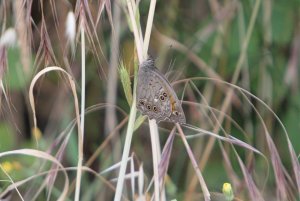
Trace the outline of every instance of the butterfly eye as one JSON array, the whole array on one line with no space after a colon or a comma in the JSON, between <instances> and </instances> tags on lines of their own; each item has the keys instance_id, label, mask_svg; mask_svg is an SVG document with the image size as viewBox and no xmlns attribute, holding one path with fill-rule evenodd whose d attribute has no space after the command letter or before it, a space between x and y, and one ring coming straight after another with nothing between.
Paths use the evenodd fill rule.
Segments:
<instances>
[{"instance_id":1,"label":"butterfly eye","mask_svg":"<svg viewBox=\"0 0 300 201\"><path fill-rule=\"evenodd\" d=\"M143 100L141 100L138 102L142 105L144 105L145 104Z\"/></svg>"},{"instance_id":2,"label":"butterfly eye","mask_svg":"<svg viewBox=\"0 0 300 201\"><path fill-rule=\"evenodd\" d=\"M174 111L173 114L177 116L179 115L179 112L178 111Z\"/></svg>"},{"instance_id":3,"label":"butterfly eye","mask_svg":"<svg viewBox=\"0 0 300 201\"><path fill-rule=\"evenodd\" d=\"M163 92L163 96L166 97L167 97L167 93L165 92Z\"/></svg>"},{"instance_id":4,"label":"butterfly eye","mask_svg":"<svg viewBox=\"0 0 300 201\"><path fill-rule=\"evenodd\" d=\"M163 101L165 100L165 96L164 95L160 95L160 100Z\"/></svg>"},{"instance_id":5,"label":"butterfly eye","mask_svg":"<svg viewBox=\"0 0 300 201\"><path fill-rule=\"evenodd\" d=\"M155 106L153 106L153 111L156 112L157 112L157 107Z\"/></svg>"},{"instance_id":6,"label":"butterfly eye","mask_svg":"<svg viewBox=\"0 0 300 201\"><path fill-rule=\"evenodd\" d=\"M147 109L150 110L151 110L151 106L149 105L147 105Z\"/></svg>"}]
</instances>

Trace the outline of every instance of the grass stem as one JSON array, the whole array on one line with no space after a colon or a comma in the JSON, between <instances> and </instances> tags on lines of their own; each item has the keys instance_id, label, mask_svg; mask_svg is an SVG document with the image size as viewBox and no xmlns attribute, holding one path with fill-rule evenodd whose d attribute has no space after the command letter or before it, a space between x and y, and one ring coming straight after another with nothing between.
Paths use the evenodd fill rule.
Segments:
<instances>
[{"instance_id":1,"label":"grass stem","mask_svg":"<svg viewBox=\"0 0 300 201\"><path fill-rule=\"evenodd\" d=\"M81 179L82 173L81 168L82 170L83 154L83 148L84 130L85 110L85 61L85 33L83 20L81 20L81 27L80 25L81 35L81 118L80 123L81 135L79 135L78 144L78 158L76 183L75 196L75 201L79 201L80 199L80 195Z\"/></svg>"}]
</instances>

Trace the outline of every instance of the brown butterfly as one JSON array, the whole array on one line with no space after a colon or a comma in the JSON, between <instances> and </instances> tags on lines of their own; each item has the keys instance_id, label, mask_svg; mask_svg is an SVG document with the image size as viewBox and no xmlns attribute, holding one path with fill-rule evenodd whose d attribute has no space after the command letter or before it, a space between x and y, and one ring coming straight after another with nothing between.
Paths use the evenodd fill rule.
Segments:
<instances>
[{"instance_id":1,"label":"brown butterfly","mask_svg":"<svg viewBox=\"0 0 300 201\"><path fill-rule=\"evenodd\" d=\"M147 115L151 119L155 119L158 123L161 121L167 121L182 124L186 123L186 119L180 102L176 94L171 86L169 82L165 77L156 67L153 59L148 59L139 66L137 89L137 107L143 115Z\"/></svg>"}]
</instances>

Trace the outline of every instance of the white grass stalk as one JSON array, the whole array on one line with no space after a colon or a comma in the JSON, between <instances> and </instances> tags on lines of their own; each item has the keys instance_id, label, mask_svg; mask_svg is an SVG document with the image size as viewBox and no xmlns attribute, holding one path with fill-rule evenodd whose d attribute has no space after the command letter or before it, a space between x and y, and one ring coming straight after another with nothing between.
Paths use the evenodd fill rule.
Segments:
<instances>
[{"instance_id":1,"label":"white grass stalk","mask_svg":"<svg viewBox=\"0 0 300 201\"><path fill-rule=\"evenodd\" d=\"M135 172L134 168L135 169L134 165L133 154L132 155L130 161L131 175L132 175L130 179L131 179L131 187L132 195L132 199L134 199L135 193L135 183L134 170Z\"/></svg>"},{"instance_id":2,"label":"white grass stalk","mask_svg":"<svg viewBox=\"0 0 300 201\"><path fill-rule=\"evenodd\" d=\"M160 199L159 192L159 176L158 165L160 161L160 149L158 144L159 144L158 128L157 125L156 120L151 120L149 119L150 134L151 140L153 164L154 182L154 195L155 201L159 201Z\"/></svg>"},{"instance_id":3,"label":"white grass stalk","mask_svg":"<svg viewBox=\"0 0 300 201\"><path fill-rule=\"evenodd\" d=\"M83 151L84 128L85 114L85 73L85 38L84 23L82 18L80 27L81 31L81 118L80 123L81 135L78 140L78 158L76 182L75 199L75 201L79 201L80 195L81 180L82 172Z\"/></svg>"},{"instance_id":4,"label":"white grass stalk","mask_svg":"<svg viewBox=\"0 0 300 201\"><path fill-rule=\"evenodd\" d=\"M117 163L104 170L100 172L100 175L104 175L103 174L111 172L116 169L120 167L121 163L119 163L121 162ZM133 158L131 157L130 156L127 160L127 162L130 161L132 161Z\"/></svg>"},{"instance_id":5,"label":"white grass stalk","mask_svg":"<svg viewBox=\"0 0 300 201\"><path fill-rule=\"evenodd\" d=\"M137 26L136 18L135 18L133 5L135 5L129 0L127 0L127 5L130 18L132 24L133 30L137 52L140 64L145 58L144 56L143 58L143 54L142 47L143 47L141 43L139 30Z\"/></svg>"},{"instance_id":6,"label":"white grass stalk","mask_svg":"<svg viewBox=\"0 0 300 201\"><path fill-rule=\"evenodd\" d=\"M139 37L135 39L138 39L138 46L140 46L141 54L144 52L142 52L143 44L143 34L140 26L140 22L136 23L138 22L135 21L137 29L137 33L139 34ZM140 20L140 15L138 6L139 6L140 1L130 0L131 6L133 13L134 17L135 15L135 20L138 15L139 17L138 19ZM138 52L139 54L139 51Z\"/></svg>"},{"instance_id":7,"label":"white grass stalk","mask_svg":"<svg viewBox=\"0 0 300 201\"><path fill-rule=\"evenodd\" d=\"M124 147L123 152L119 174L116 190L114 201L118 201L121 199L125 175L130 148L133 134L134 130L134 125L136 114L136 94L134 90L133 96L133 100L130 113L128 125L126 134L125 143Z\"/></svg>"},{"instance_id":8,"label":"white grass stalk","mask_svg":"<svg viewBox=\"0 0 300 201\"><path fill-rule=\"evenodd\" d=\"M139 172L130 172L130 173L125 175L125 180L131 180L129 181L134 180L137 178L138 178L139 174ZM117 182L118 178L114 178L109 180L112 182ZM134 201L134 195L135 195L134 193L132 201L133 199Z\"/></svg>"},{"instance_id":9,"label":"white grass stalk","mask_svg":"<svg viewBox=\"0 0 300 201\"><path fill-rule=\"evenodd\" d=\"M156 201L161 200L165 200L164 190L163 186L161 198L160 195L160 185L159 180L158 165L160 161L161 157L161 153L159 135L158 128L157 124L155 120L149 120L149 124L151 140L152 150L153 163L154 181L154 197ZM143 58L147 58L148 55L147 55L150 39L152 28L155 9L156 4L156 0L151 0L150 5L147 22L143 46Z\"/></svg>"},{"instance_id":10,"label":"white grass stalk","mask_svg":"<svg viewBox=\"0 0 300 201\"><path fill-rule=\"evenodd\" d=\"M143 164L141 164L139 168L138 184L138 195L141 196L143 195L144 183L144 177Z\"/></svg>"},{"instance_id":11,"label":"white grass stalk","mask_svg":"<svg viewBox=\"0 0 300 201\"><path fill-rule=\"evenodd\" d=\"M2 92L3 92L5 99L7 102L8 104L9 102L9 100L6 92L5 89L2 78L0 81L0 87Z\"/></svg>"},{"instance_id":12,"label":"white grass stalk","mask_svg":"<svg viewBox=\"0 0 300 201\"><path fill-rule=\"evenodd\" d=\"M149 45L151 32L152 31L152 27L154 15L156 3L156 0L151 0L150 5L147 21L147 24L145 34L143 48L143 55L145 59L147 57L147 53Z\"/></svg>"}]
</instances>

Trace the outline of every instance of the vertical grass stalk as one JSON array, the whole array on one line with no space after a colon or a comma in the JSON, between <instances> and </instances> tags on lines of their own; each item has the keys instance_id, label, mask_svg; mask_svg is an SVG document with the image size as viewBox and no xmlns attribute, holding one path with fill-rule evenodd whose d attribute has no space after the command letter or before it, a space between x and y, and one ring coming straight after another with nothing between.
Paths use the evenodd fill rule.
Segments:
<instances>
[{"instance_id":1,"label":"vertical grass stalk","mask_svg":"<svg viewBox=\"0 0 300 201\"><path fill-rule=\"evenodd\" d=\"M134 89L133 95L133 100L130 113L128 125L126 133L125 143L122 156L121 165L119 173L114 201L119 201L121 198L122 192L125 176L126 169L127 165L127 161L129 154L132 138L134 130L134 125L136 114L136 93ZM133 88L135 89L136 87Z\"/></svg>"},{"instance_id":2,"label":"vertical grass stalk","mask_svg":"<svg viewBox=\"0 0 300 201\"><path fill-rule=\"evenodd\" d=\"M160 141L159 140L158 129L157 125L156 120L150 120L149 118L149 124L151 141L152 151L153 170L154 178L154 195L155 201L159 201L160 199L159 192L160 194L159 186L160 188L159 181L159 176L158 165L160 161L161 156L160 158L161 152L159 146Z\"/></svg>"},{"instance_id":3,"label":"vertical grass stalk","mask_svg":"<svg viewBox=\"0 0 300 201\"><path fill-rule=\"evenodd\" d=\"M83 19L82 18L80 23L81 43L81 118L80 123L81 135L78 135L79 139L78 140L78 158L77 171L76 184L75 197L75 201L79 201L80 196L81 178L82 173L81 168L82 170L83 152L83 146L84 132L84 128L85 108L85 36Z\"/></svg>"},{"instance_id":4,"label":"vertical grass stalk","mask_svg":"<svg viewBox=\"0 0 300 201\"><path fill-rule=\"evenodd\" d=\"M136 76L135 79L133 90L133 100L130 111L128 125L126 133L125 142L123 151L122 156L120 168L118 177L114 201L119 201L121 198L124 182L127 164L127 161L129 154L132 138L134 130L134 126L136 115ZM139 35L138 31L137 26L133 12L132 2L129 0L126 1L130 18L133 28L134 35L137 48L138 57L140 62L142 59L142 53L141 48L142 48L139 42Z\"/></svg>"},{"instance_id":5,"label":"vertical grass stalk","mask_svg":"<svg viewBox=\"0 0 300 201\"><path fill-rule=\"evenodd\" d=\"M159 144L160 142L159 138L159 134L157 124L155 120L150 120L149 118L149 125L151 141L152 149L152 160L153 164L154 182L154 197L156 201L161 200L165 200L165 196L163 195L165 191L163 189L162 192L161 190L162 194L160 198L160 189L158 165L160 161L161 157L161 152ZM147 55L150 39L152 28L155 9L156 4L156 0L151 0L150 5L147 21L147 23L144 40L143 45L143 58L147 58L148 55Z\"/></svg>"}]
</instances>

